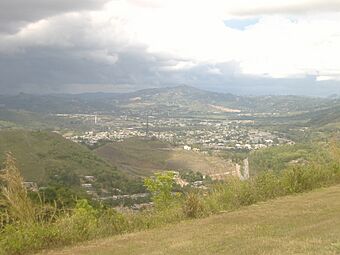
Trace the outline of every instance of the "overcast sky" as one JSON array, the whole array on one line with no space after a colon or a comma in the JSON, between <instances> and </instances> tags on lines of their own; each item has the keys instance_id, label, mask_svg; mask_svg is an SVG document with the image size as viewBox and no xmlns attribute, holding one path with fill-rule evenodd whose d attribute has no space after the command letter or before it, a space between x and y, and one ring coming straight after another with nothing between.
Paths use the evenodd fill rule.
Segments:
<instances>
[{"instance_id":1,"label":"overcast sky","mask_svg":"<svg viewBox=\"0 0 340 255\"><path fill-rule=\"evenodd\" d=\"M202 88L239 94L283 94L328 95L334 93L340 94L340 0L71 0L0 0L0 94L24 92L33 93L53 93L68 92L73 93L103 91L123 91L154 87L172 86L186 84Z\"/></svg>"}]
</instances>

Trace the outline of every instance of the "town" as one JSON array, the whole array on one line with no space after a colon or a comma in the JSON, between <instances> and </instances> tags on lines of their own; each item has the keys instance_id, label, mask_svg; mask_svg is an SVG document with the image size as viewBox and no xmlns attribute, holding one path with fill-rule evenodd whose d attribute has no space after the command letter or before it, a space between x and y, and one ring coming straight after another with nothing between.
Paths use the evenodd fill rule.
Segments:
<instances>
[{"instance_id":1,"label":"town","mask_svg":"<svg viewBox=\"0 0 340 255\"><path fill-rule=\"evenodd\" d=\"M89 131L69 131L63 133L64 137L78 143L83 143L89 145L95 145L100 142L110 141L115 142L120 142L127 138L136 137L146 137L171 143L173 145L189 150L200 150L204 151L215 150L241 150L250 151L263 148L285 144L294 144L294 141L289 139L283 134L276 132L270 132L266 130L260 130L253 126L254 120L215 118L208 119L197 116L191 116L169 117L148 115L146 116L132 116L122 115L120 116L108 115L62 114L62 118L71 118L81 122L88 127Z\"/></svg>"}]
</instances>

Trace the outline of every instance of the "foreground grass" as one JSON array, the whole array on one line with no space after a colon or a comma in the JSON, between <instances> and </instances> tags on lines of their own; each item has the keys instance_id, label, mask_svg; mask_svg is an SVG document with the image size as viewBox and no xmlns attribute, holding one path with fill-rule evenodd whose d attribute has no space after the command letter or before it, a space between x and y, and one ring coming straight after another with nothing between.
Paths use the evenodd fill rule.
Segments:
<instances>
[{"instance_id":1,"label":"foreground grass","mask_svg":"<svg viewBox=\"0 0 340 255\"><path fill-rule=\"evenodd\" d=\"M51 255L67 255L71 254L88 255L107 255L117 254L121 255L146 254L196 254L320 254L340 254L340 186L329 187L303 194L285 197L242 208L234 212L224 213L199 220L185 221L177 224L151 230L118 236L93 242L68 249L41 253Z\"/></svg>"}]
</instances>

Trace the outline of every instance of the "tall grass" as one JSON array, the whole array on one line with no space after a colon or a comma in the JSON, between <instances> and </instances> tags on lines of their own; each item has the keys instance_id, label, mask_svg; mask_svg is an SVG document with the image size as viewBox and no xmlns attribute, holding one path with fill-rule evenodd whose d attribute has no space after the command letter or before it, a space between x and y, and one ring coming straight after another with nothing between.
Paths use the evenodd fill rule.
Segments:
<instances>
[{"instance_id":1,"label":"tall grass","mask_svg":"<svg viewBox=\"0 0 340 255\"><path fill-rule=\"evenodd\" d=\"M19 170L16 166L14 157L9 153L6 156L5 167L0 174L0 180L3 184L1 187L1 197L0 204L6 208L9 215L13 220L18 221L23 224L33 224L36 219L36 215L34 207L32 201L28 197L27 190L24 185L24 181L21 175Z\"/></svg>"},{"instance_id":2,"label":"tall grass","mask_svg":"<svg viewBox=\"0 0 340 255\"><path fill-rule=\"evenodd\" d=\"M207 192L199 192L189 193L176 199L169 207L161 207L136 213L119 213L113 209L107 209L103 208L95 209L85 200L79 200L73 210L58 213L52 220L44 220L36 217L37 210L29 199L22 183L22 179L12 156L8 155L5 170L1 172L2 184L2 193L4 204L11 220L0 231L0 254L26 254L48 248L68 245L87 240L113 235L157 227L166 224L178 222L190 218L202 217L223 211L230 211L245 206L286 195L299 193L322 187L340 183L340 166L339 161L332 161L325 165L313 163L301 166L292 166L277 174L270 172L264 172L246 181L241 181L235 177L215 185Z\"/></svg>"}]
</instances>

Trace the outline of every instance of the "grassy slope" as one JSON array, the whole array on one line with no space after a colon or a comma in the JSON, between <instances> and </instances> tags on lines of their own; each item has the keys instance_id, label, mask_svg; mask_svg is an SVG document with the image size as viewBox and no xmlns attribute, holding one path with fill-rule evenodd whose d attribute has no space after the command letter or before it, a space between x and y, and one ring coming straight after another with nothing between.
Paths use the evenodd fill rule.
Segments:
<instances>
[{"instance_id":1,"label":"grassy slope","mask_svg":"<svg viewBox=\"0 0 340 255\"><path fill-rule=\"evenodd\" d=\"M36 113L18 110L13 110L0 108L0 127L5 127L3 128L12 127L21 127L40 128L44 128L48 126L45 123L46 120L47 119Z\"/></svg>"},{"instance_id":2,"label":"grassy slope","mask_svg":"<svg viewBox=\"0 0 340 255\"><path fill-rule=\"evenodd\" d=\"M7 130L9 131L0 131L0 160L2 164L6 152L11 151L17 160L19 168L20 168L25 179L31 181L44 181L46 177L47 171L51 171L61 169L65 169L69 171L74 171L75 173L84 175L93 174L99 171L114 171L113 167L112 167L102 159L95 155L90 150L85 147L67 140L58 134L42 131Z\"/></svg>"},{"instance_id":3,"label":"grassy slope","mask_svg":"<svg viewBox=\"0 0 340 255\"><path fill-rule=\"evenodd\" d=\"M249 163L250 169L253 175L260 172L271 170L275 172L279 172L285 169L288 165L292 165L294 161L302 162L306 162L315 161L321 164L326 163L330 160L329 155L322 144L302 144L299 143L294 145L286 145L282 146L270 147L254 151L250 154L249 159Z\"/></svg>"},{"instance_id":4,"label":"grassy slope","mask_svg":"<svg viewBox=\"0 0 340 255\"><path fill-rule=\"evenodd\" d=\"M176 149L173 149L169 144L157 141L138 139L133 138L120 143L114 143L105 145L95 150L98 155L106 159L119 169L133 175L142 176L150 175L157 171L164 170L188 170L199 171L203 173L222 173L233 169L233 166L229 163L215 156L210 156L195 152Z\"/></svg>"},{"instance_id":5,"label":"grassy slope","mask_svg":"<svg viewBox=\"0 0 340 255\"><path fill-rule=\"evenodd\" d=\"M169 225L162 228L124 235L97 241L84 245L63 250L42 254L56 255L60 254L67 255L71 254L86 255L109 255L117 254L121 255L164 254L183 255L196 254L340 254L340 233L339 229L340 221L340 186L335 186L326 189L322 189L300 195L290 196L251 206L232 212L213 216L205 219L188 221L175 225Z\"/></svg>"}]
</instances>

